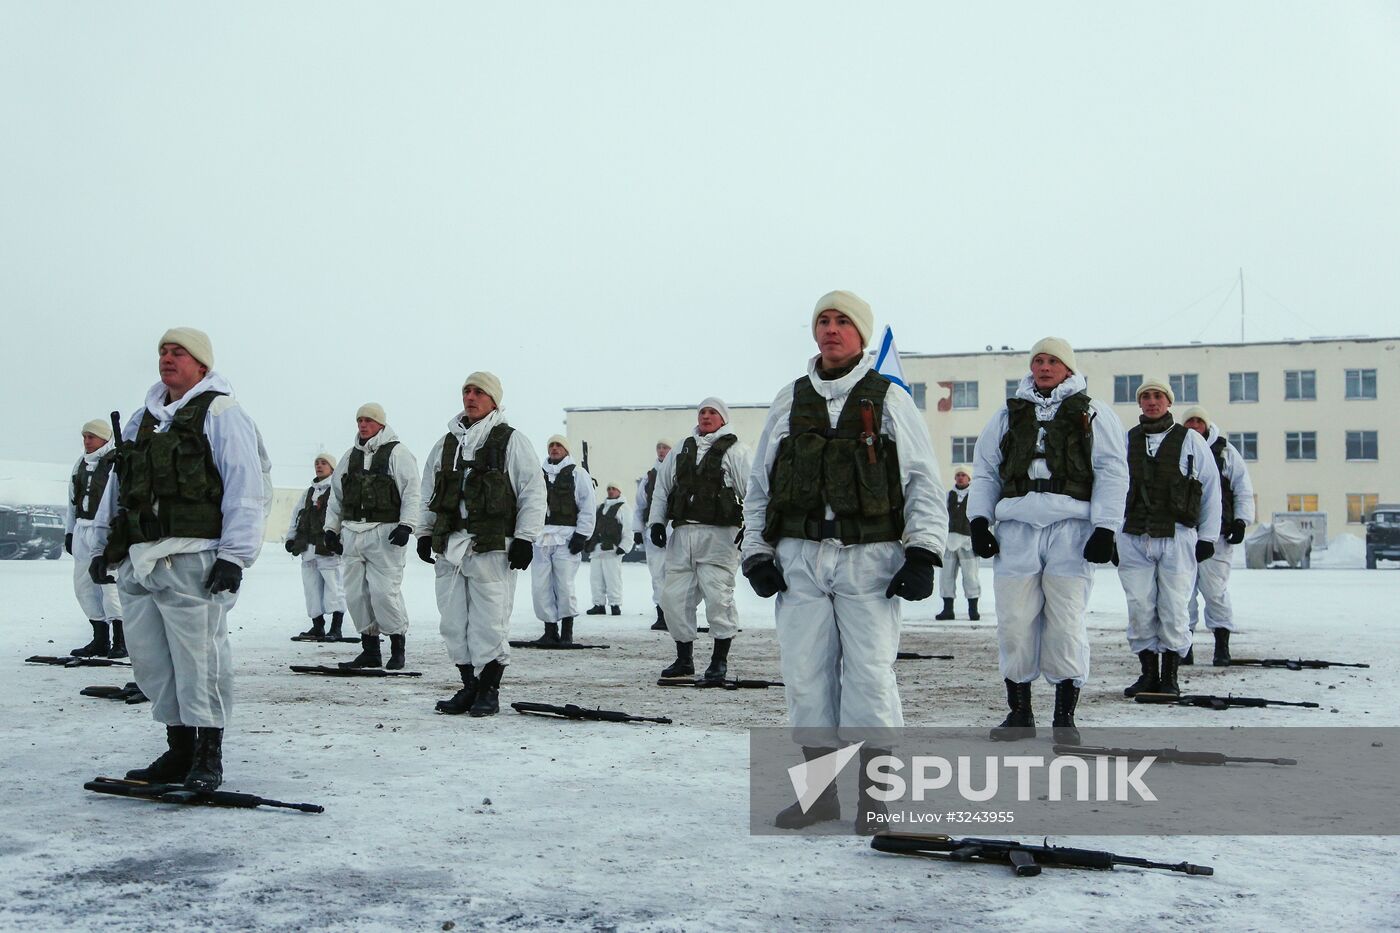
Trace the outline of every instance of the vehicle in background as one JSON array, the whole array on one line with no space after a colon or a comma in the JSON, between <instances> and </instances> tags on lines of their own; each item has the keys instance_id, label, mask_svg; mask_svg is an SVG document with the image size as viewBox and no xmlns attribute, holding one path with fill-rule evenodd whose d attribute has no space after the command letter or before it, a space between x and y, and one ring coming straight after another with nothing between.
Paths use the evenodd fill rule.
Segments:
<instances>
[{"instance_id":1,"label":"vehicle in background","mask_svg":"<svg viewBox=\"0 0 1400 933\"><path fill-rule=\"evenodd\" d=\"M1378 560L1400 560L1400 504L1381 504L1374 508L1366 525L1366 569L1376 569Z\"/></svg>"},{"instance_id":2,"label":"vehicle in background","mask_svg":"<svg viewBox=\"0 0 1400 933\"><path fill-rule=\"evenodd\" d=\"M63 554L64 529L63 518L55 510L37 507L0 506L0 559L57 559Z\"/></svg>"}]
</instances>

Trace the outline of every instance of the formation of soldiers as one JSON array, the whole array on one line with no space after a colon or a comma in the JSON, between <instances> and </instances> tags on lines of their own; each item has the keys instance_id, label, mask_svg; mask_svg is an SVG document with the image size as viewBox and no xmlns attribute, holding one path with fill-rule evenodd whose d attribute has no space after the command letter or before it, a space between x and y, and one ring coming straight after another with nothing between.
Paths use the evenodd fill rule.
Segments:
<instances>
[{"instance_id":1,"label":"formation of soldiers","mask_svg":"<svg viewBox=\"0 0 1400 933\"><path fill-rule=\"evenodd\" d=\"M492 372L472 372L461 386L461 405L420 469L377 403L359 407L355 443L339 458L323 451L284 537L286 550L300 558L311 637L338 637L347 611L360 637L361 653L343 667L404 667L408 621L401 592L408 543L434 570L440 632L463 686L435 707L444 714L494 715L510 653L509 629L517 572L529 569L541 645L569 643L578 609L573 586L584 551L591 553L592 614L621 613L620 558L632 547L646 551L658 627L671 634L676 655L662 676L694 676L699 604L703 601L713 650L701 680L723 681L738 623L733 587L740 571L759 597L772 598L789 721L808 761L835 751L843 728L898 727L904 723L895 672L903 601L928 599L942 567L943 620L953 618L957 576L976 620L979 560L993 560L999 662L1010 712L990 737L1005 741L1035 735L1030 685L1042 676L1055 687L1055 740L1078 744L1075 709L1090 668L1085 613L1095 565L1116 563L1128 603L1128 644L1141 660L1142 676L1123 692L1177 692L1177 666L1190 662L1197 591L1216 641L1215 664L1229 663L1229 552L1253 517L1252 493L1242 459L1198 406L1174 422L1170 387L1150 380L1139 389L1140 422L1127 432L1109 406L1090 398L1068 342L1048 336L1031 348L1026 376L978 437L973 464L954 467L952 489L944 489L926 425L910 396L874 370L872 308L851 292L835 291L818 300L810 322L817 355L775 398L754 450L737 439L724 400L707 397L697 408L695 429L676 446L662 439L629 511L618 483L606 482L602 501L563 436L550 437L543 461L502 411L503 385ZM167 750L128 778L213 789L222 781L222 741L233 677L226 622L246 570L257 557L271 500L270 464L257 429L216 370L210 338L193 328L173 328L158 340L158 380L116 440L102 420L83 425L84 455L74 467L68 522L77 598L93 627L93 640L74 654L130 653L135 678L167 732ZM777 826L798 827L841 816L834 782L810 808L793 805L776 816ZM856 828L873 833L885 813L862 778ZM861 774L885 750L863 746Z\"/></svg>"}]
</instances>

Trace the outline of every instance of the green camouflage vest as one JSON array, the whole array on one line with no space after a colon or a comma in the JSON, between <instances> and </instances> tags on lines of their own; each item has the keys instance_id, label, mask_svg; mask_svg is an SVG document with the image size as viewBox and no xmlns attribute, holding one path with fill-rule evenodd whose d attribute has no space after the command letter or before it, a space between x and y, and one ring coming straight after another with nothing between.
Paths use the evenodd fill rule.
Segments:
<instances>
[{"instance_id":1,"label":"green camouflage vest","mask_svg":"<svg viewBox=\"0 0 1400 933\"><path fill-rule=\"evenodd\" d=\"M949 517L948 532L971 537L970 524L967 514L967 497L958 497L956 490L950 489L947 498L947 508Z\"/></svg>"},{"instance_id":2,"label":"green camouflage vest","mask_svg":"<svg viewBox=\"0 0 1400 933\"><path fill-rule=\"evenodd\" d=\"M1035 492L1063 494L1080 501L1090 501L1093 486L1092 445L1093 440L1091 398L1082 392L1078 392L1061 401L1052 420L1041 422L1036 417L1036 404L1016 397L1007 399L1008 427L1000 442L1001 461L999 471L1002 484L1001 498L1016 498ZM1049 479L1032 480L1027 473L1033 461L1043 457L1051 475ZM1043 453L1037 451L1037 441L1041 427L1045 430Z\"/></svg>"},{"instance_id":3,"label":"green camouflage vest","mask_svg":"<svg viewBox=\"0 0 1400 933\"><path fill-rule=\"evenodd\" d=\"M1194 528L1199 520L1201 485L1199 481L1182 474L1180 467L1180 455L1188 429L1176 423L1168 430L1154 456L1148 456L1146 443L1147 433L1140 424L1129 430L1127 438L1130 481L1123 533L1161 538L1173 537L1177 523ZM1188 471L1194 466L1188 457Z\"/></svg>"},{"instance_id":4,"label":"green camouflage vest","mask_svg":"<svg viewBox=\"0 0 1400 933\"><path fill-rule=\"evenodd\" d=\"M575 472L574 465L570 464L559 471L552 482L548 473L543 471L547 494L547 506L545 524L557 526L576 526L578 519L578 507L575 495Z\"/></svg>"},{"instance_id":5,"label":"green camouflage vest","mask_svg":"<svg viewBox=\"0 0 1400 933\"><path fill-rule=\"evenodd\" d=\"M329 486L319 497L314 496L314 486L308 489L298 516L292 543L292 553L299 556L309 548L314 549L314 553L319 556L326 556L334 553L324 546L324 525L330 492Z\"/></svg>"},{"instance_id":6,"label":"green camouflage vest","mask_svg":"<svg viewBox=\"0 0 1400 933\"><path fill-rule=\"evenodd\" d=\"M395 479L390 469L390 458L399 441L391 441L380 446L374 453L367 471L364 464L364 451L357 447L351 452L346 472L341 479L341 521L396 523L400 521L401 496Z\"/></svg>"},{"instance_id":7,"label":"green camouflage vest","mask_svg":"<svg viewBox=\"0 0 1400 933\"><path fill-rule=\"evenodd\" d=\"M217 539L221 537L223 486L204 427L209 407L223 393L210 390L193 398L176 412L169 431L156 432L159 421L148 409L144 412L135 441L118 447L115 469L119 480L118 503L120 511L114 519L105 554L110 563L125 559L131 545L173 537Z\"/></svg>"},{"instance_id":8,"label":"green camouflage vest","mask_svg":"<svg viewBox=\"0 0 1400 933\"><path fill-rule=\"evenodd\" d=\"M826 399L819 394L805 375L794 383L788 436L781 439L770 476L770 497L765 520L764 539L773 544L783 538L818 540L837 538L847 544L898 541L904 529L904 499L895 439L880 433L885 395L892 383L870 370L853 387L843 406L835 428L831 428ZM834 521L825 519L827 507L835 515Z\"/></svg>"},{"instance_id":9,"label":"green camouflage vest","mask_svg":"<svg viewBox=\"0 0 1400 933\"><path fill-rule=\"evenodd\" d=\"M684 441L680 454L676 456L674 482L668 502L667 519L676 525L686 522L733 528L742 523L742 511L739 500L734 489L725 485L723 463L725 453L738 441L737 436L731 434L718 438L697 464L697 441L692 435Z\"/></svg>"},{"instance_id":10,"label":"green camouflage vest","mask_svg":"<svg viewBox=\"0 0 1400 933\"><path fill-rule=\"evenodd\" d=\"M600 549L605 552L610 552L621 545L623 537L623 526L618 516L622 503L618 502L609 506L606 502L598 507L597 512L595 536Z\"/></svg>"},{"instance_id":11,"label":"green camouflage vest","mask_svg":"<svg viewBox=\"0 0 1400 933\"><path fill-rule=\"evenodd\" d=\"M439 555L445 551L448 539L453 532L464 530L473 535L473 548L476 553L505 550L507 538L514 536L517 508L517 500L507 472L507 446L515 428L503 423L493 427L471 461L458 465L459 441L453 432L444 437L441 459L428 509L436 515L432 531L432 547ZM467 514L462 516L463 505Z\"/></svg>"},{"instance_id":12,"label":"green camouflage vest","mask_svg":"<svg viewBox=\"0 0 1400 933\"><path fill-rule=\"evenodd\" d=\"M72 476L72 498L75 516L80 519L93 520L98 511L116 459L115 449L101 457L90 472L84 463Z\"/></svg>"},{"instance_id":13,"label":"green camouflage vest","mask_svg":"<svg viewBox=\"0 0 1400 933\"><path fill-rule=\"evenodd\" d=\"M1220 481L1222 500L1221 535L1229 530L1229 526L1234 522L1236 515L1232 485L1226 475L1227 449L1228 442L1226 437L1222 435L1210 446L1220 475Z\"/></svg>"}]
</instances>

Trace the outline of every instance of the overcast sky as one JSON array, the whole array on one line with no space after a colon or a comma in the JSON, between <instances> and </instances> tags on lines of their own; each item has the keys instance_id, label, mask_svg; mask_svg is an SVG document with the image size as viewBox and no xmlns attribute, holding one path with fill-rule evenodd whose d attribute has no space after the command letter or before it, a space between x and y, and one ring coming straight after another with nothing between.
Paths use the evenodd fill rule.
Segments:
<instances>
[{"instance_id":1,"label":"overcast sky","mask_svg":"<svg viewBox=\"0 0 1400 933\"><path fill-rule=\"evenodd\" d=\"M1239 338L1238 268L1244 267L1248 339L1400 333L1400 2L946 3L152 3L0 1L0 292L6 323L0 383L7 417L0 458L72 461L81 423L114 407L130 413L155 378L155 339L172 323L208 330L222 371L261 427L283 483L299 482L321 441L338 453L350 444L355 407L373 398L421 458L459 404L462 377L483 367L503 377L507 412L539 448L571 405L769 400L813 350L807 328L814 300L834 287L863 294L906 351L949 352L1028 344L1050 331L1083 346Z\"/></svg>"}]
</instances>

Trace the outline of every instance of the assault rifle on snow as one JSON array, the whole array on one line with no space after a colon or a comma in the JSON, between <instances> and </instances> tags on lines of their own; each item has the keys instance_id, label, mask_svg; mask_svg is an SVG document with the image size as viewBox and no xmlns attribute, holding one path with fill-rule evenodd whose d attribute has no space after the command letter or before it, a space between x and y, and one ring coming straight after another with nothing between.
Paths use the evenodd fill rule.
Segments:
<instances>
[{"instance_id":1,"label":"assault rifle on snow","mask_svg":"<svg viewBox=\"0 0 1400 933\"><path fill-rule=\"evenodd\" d=\"M954 660L954 655L935 655L923 654L912 652L899 651L897 654L897 660L924 660L928 659L945 660Z\"/></svg>"},{"instance_id":2,"label":"assault rifle on snow","mask_svg":"<svg viewBox=\"0 0 1400 933\"><path fill-rule=\"evenodd\" d=\"M120 701L133 705L150 701L135 682L129 682L123 686L90 686L78 691L83 696Z\"/></svg>"},{"instance_id":3,"label":"assault rifle on snow","mask_svg":"<svg viewBox=\"0 0 1400 933\"><path fill-rule=\"evenodd\" d=\"M1297 702L1252 697L1224 696L1193 694L1139 693L1133 698L1139 703L1162 705L1188 706L1216 710L1221 710L1237 707L1257 708L1271 706L1287 706L1313 708L1319 708L1319 703L1307 701Z\"/></svg>"},{"instance_id":4,"label":"assault rifle on snow","mask_svg":"<svg viewBox=\"0 0 1400 933\"><path fill-rule=\"evenodd\" d=\"M508 642L512 648L554 650L610 649L610 645L604 644L593 644L577 642L566 642L542 643L537 641L521 640L512 640Z\"/></svg>"},{"instance_id":5,"label":"assault rifle on snow","mask_svg":"<svg viewBox=\"0 0 1400 933\"><path fill-rule=\"evenodd\" d=\"M98 777L82 785L86 790L107 794L176 804L238 808L255 808L261 806L290 809L308 813L323 813L325 808L319 805L306 803L290 803L259 797L255 795L218 790L210 791L196 790L175 784L147 784L135 781L102 777Z\"/></svg>"},{"instance_id":6,"label":"assault rifle on snow","mask_svg":"<svg viewBox=\"0 0 1400 933\"><path fill-rule=\"evenodd\" d=\"M1231 756L1215 752L1202 752L1182 751L1177 748L1144 749L1054 744L1053 749L1057 755L1068 755L1080 757L1104 757L1137 760L1150 757L1164 763L1177 763L1189 765L1220 766L1231 763L1260 763L1278 765L1297 765L1297 760L1288 758L1268 758Z\"/></svg>"},{"instance_id":7,"label":"assault rifle on snow","mask_svg":"<svg viewBox=\"0 0 1400 933\"><path fill-rule=\"evenodd\" d=\"M423 673L415 671L392 671L379 668L344 668L319 665L289 665L294 673L336 677L390 677L394 676L413 677L421 677Z\"/></svg>"},{"instance_id":8,"label":"assault rifle on snow","mask_svg":"<svg viewBox=\"0 0 1400 933\"><path fill-rule=\"evenodd\" d=\"M1293 671L1325 669L1332 667L1370 668L1370 664L1360 663L1348 663L1309 659L1248 659L1232 658L1229 666L1255 666L1267 668L1283 668Z\"/></svg>"},{"instance_id":9,"label":"assault rifle on snow","mask_svg":"<svg viewBox=\"0 0 1400 933\"><path fill-rule=\"evenodd\" d=\"M571 704L560 706L548 704L527 702L512 702L511 707L521 714L547 715L574 720L585 720L611 722L649 722L663 724L672 724L672 720L665 717L651 717L633 716L624 712L605 710L598 708L590 709Z\"/></svg>"},{"instance_id":10,"label":"assault rifle on snow","mask_svg":"<svg viewBox=\"0 0 1400 933\"><path fill-rule=\"evenodd\" d=\"M657 686L668 687L685 687L701 689L716 689L721 688L729 690L748 689L766 689L770 687L784 687L783 682L754 679L743 679L737 678L720 681L708 681L686 677L676 677L668 678L664 677L657 680Z\"/></svg>"},{"instance_id":11,"label":"assault rifle on snow","mask_svg":"<svg viewBox=\"0 0 1400 933\"><path fill-rule=\"evenodd\" d=\"M957 862L980 861L1012 865L1015 875L1023 877L1040 875L1043 864L1056 867L1111 870L1118 865L1173 871L1194 875L1213 875L1213 867L1184 862L1170 863L1094 850L1046 845L1025 844L1012 840L969 838L958 839L945 835L921 835L881 832L872 838L872 849L888 853L917 856Z\"/></svg>"},{"instance_id":12,"label":"assault rifle on snow","mask_svg":"<svg viewBox=\"0 0 1400 933\"><path fill-rule=\"evenodd\" d=\"M122 666L131 667L130 662L97 657L59 656L43 656L35 655L25 659L26 663L34 663L61 666L73 668L80 667L101 667Z\"/></svg>"}]
</instances>

